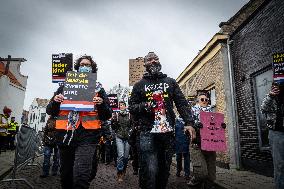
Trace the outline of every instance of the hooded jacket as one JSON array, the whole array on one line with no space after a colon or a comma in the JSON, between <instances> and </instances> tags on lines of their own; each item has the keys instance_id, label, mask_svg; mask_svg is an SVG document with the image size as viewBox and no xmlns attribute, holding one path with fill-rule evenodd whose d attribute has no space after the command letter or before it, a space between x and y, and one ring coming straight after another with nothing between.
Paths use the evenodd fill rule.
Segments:
<instances>
[{"instance_id":1,"label":"hooded jacket","mask_svg":"<svg viewBox=\"0 0 284 189\"><path fill-rule=\"evenodd\" d=\"M137 119L142 130L151 130L152 127L155 120L155 114L152 110L153 108L146 104L156 104L155 100L153 99L153 95L157 92L162 93L163 102L165 109L166 118L170 126L174 129L175 120L175 116L173 102L174 102L177 109L181 117L185 121L185 125L193 125L193 121L192 114L186 99L176 81L165 74L160 72L155 75L151 75L148 73L144 74L143 78L138 82L134 86L131 95L129 105L129 109L130 113L134 115Z\"/></svg>"},{"instance_id":2,"label":"hooded jacket","mask_svg":"<svg viewBox=\"0 0 284 189\"><path fill-rule=\"evenodd\" d=\"M266 119L267 123L267 127L272 130L284 132L284 104L282 103L280 103L280 101L278 98L268 95L267 94L262 103L261 108L262 113L265 114Z\"/></svg>"}]
</instances>

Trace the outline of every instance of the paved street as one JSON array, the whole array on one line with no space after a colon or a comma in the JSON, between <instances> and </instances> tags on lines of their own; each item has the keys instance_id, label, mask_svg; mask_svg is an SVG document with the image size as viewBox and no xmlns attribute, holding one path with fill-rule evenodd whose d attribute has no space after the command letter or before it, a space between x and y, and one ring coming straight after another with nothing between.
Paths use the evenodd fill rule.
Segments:
<instances>
[{"instance_id":1,"label":"paved street","mask_svg":"<svg viewBox=\"0 0 284 189\"><path fill-rule=\"evenodd\" d=\"M220 187L218 188L235 189L273 189L274 185L273 178L253 173L254 172L246 171L230 170L217 167L217 178L216 182ZM99 164L99 171L96 178L93 181L90 188L98 189L121 188L134 189L138 188L138 177L133 175L131 167L129 168L123 183L118 183L116 180L116 169L113 163L109 165ZM24 178L28 180L35 188L44 189L56 189L60 188L60 183L59 176L52 176L43 179L39 178L41 171L40 165L42 164L43 156L36 159L39 164L35 164L38 166L27 166L17 171L16 176L17 179ZM5 179L11 178L11 173L7 175L6 172L12 169L14 151L8 151L0 154L0 163L1 178L6 175ZM171 174L168 185L168 189L191 189L186 185L186 181L182 177L178 178L175 175L175 162L173 157L173 161L171 169ZM0 189L8 189L15 188L24 189L29 187L23 185L23 182L17 182L16 187L12 187L7 183L0 183ZM192 189L196 189L199 187L191 188Z\"/></svg>"},{"instance_id":2,"label":"paved street","mask_svg":"<svg viewBox=\"0 0 284 189\"><path fill-rule=\"evenodd\" d=\"M131 166L127 173L125 179L123 183L118 183L116 180L116 169L113 163L109 165L99 164L97 177L92 182L90 188L99 189L123 188L132 189L138 189L138 176L133 176ZM29 182L37 189L56 189L60 188L60 183L59 176L52 176L45 178L39 178L41 171L38 166L26 166L21 170L17 171L16 178L25 178ZM175 168L173 164L171 171L171 174L167 188L172 189L183 189L188 188L185 181L183 177L177 178L175 175ZM16 188L24 189L29 188L22 183L24 182L20 182L16 184ZM2 189L7 188L11 189L8 183L1 183L0 188ZM41 165L42 157L38 158L38 161ZM11 174L5 177L7 178L11 178Z\"/></svg>"}]
</instances>

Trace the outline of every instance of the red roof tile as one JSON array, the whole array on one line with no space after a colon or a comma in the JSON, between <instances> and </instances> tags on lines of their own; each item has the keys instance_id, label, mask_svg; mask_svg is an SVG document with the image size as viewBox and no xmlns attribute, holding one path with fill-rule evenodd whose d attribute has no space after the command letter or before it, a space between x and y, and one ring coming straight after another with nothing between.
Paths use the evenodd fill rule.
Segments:
<instances>
[{"instance_id":1,"label":"red roof tile","mask_svg":"<svg viewBox=\"0 0 284 189\"><path fill-rule=\"evenodd\" d=\"M7 75L10 79L11 83L12 83L21 87L23 87L13 74L14 73L9 72L11 71L9 70ZM0 76L4 75L5 69L5 64L2 62L0 62Z\"/></svg>"}]
</instances>

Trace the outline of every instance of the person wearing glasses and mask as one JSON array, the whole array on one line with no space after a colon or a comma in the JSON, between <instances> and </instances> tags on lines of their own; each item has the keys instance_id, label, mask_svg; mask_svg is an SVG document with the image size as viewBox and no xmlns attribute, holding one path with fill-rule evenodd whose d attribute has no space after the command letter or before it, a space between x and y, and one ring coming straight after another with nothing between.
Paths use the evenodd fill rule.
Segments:
<instances>
[{"instance_id":1,"label":"person wearing glasses and mask","mask_svg":"<svg viewBox=\"0 0 284 189\"><path fill-rule=\"evenodd\" d=\"M60 171L61 185L63 189L80 188L89 189L91 178L91 172L93 173L96 167L92 167L94 153L100 137L101 121L105 121L111 118L112 112L107 95L99 82L96 82L96 96L94 93L93 102L95 107L94 111L89 112L79 111L81 112L73 111L60 110L60 104L64 101L63 90L63 86L58 88L47 107L46 112L50 115L56 118L55 128L57 132L57 142L59 147L60 159ZM77 72L88 72L97 73L97 65L90 56L85 55L76 60L74 67ZM72 133L70 130L67 126L72 126Z\"/></svg>"},{"instance_id":2,"label":"person wearing glasses and mask","mask_svg":"<svg viewBox=\"0 0 284 189\"><path fill-rule=\"evenodd\" d=\"M208 95L206 91L198 91L197 102L192 108L192 110L194 117L195 122L194 126L196 130L196 140L194 140L192 145L191 152L193 171L193 175L190 179L187 184L191 186L201 185L201 187L208 189L214 188L214 182L216 179L216 152L214 151L207 151L201 150L201 143L200 130L203 126L201 122L200 121L200 113L201 111L208 112L212 112L212 106L209 105L209 100ZM222 124L223 129L225 126L225 124Z\"/></svg>"}]
</instances>

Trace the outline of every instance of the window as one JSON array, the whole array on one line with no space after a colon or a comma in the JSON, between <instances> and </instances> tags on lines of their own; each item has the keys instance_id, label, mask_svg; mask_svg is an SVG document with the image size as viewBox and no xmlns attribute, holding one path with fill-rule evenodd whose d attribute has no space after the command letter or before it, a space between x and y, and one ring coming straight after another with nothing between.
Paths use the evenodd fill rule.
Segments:
<instances>
[{"instance_id":1,"label":"window","mask_svg":"<svg viewBox=\"0 0 284 189\"><path fill-rule=\"evenodd\" d=\"M254 95L256 114L258 131L259 133L259 144L261 149L266 149L269 147L268 134L268 129L266 126L266 121L265 117L260 111L260 107L265 96L269 91L270 88L273 81L273 72L271 68L270 69L266 69L258 72L252 76L253 80Z\"/></svg>"},{"instance_id":2,"label":"window","mask_svg":"<svg viewBox=\"0 0 284 189\"><path fill-rule=\"evenodd\" d=\"M46 113L41 113L41 117L40 122L45 122Z\"/></svg>"},{"instance_id":3,"label":"window","mask_svg":"<svg viewBox=\"0 0 284 189\"><path fill-rule=\"evenodd\" d=\"M205 89L209 92L208 93L210 100L210 104L212 107L213 112L215 112L216 108L216 92L215 87L211 87L213 86L207 88Z\"/></svg>"}]
</instances>

